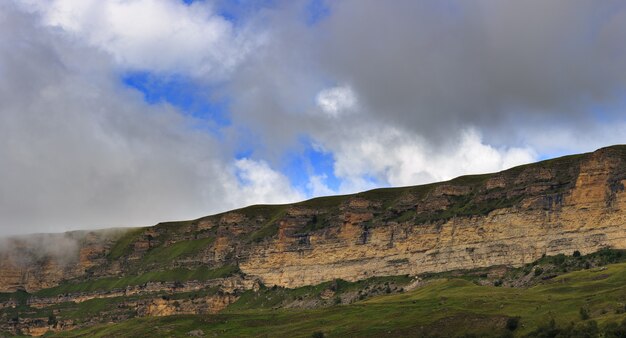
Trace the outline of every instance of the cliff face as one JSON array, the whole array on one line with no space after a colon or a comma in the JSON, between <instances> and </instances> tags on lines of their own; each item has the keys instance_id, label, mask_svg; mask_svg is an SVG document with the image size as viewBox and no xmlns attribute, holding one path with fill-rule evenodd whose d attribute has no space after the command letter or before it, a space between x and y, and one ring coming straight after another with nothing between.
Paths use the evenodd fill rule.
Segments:
<instances>
[{"instance_id":1,"label":"cliff face","mask_svg":"<svg viewBox=\"0 0 626 338\"><path fill-rule=\"evenodd\" d=\"M340 279L354 281L375 276L407 275L500 265L519 266L533 261L544 255L590 253L606 247L626 250L626 146L615 146L587 154L565 157L524 166L493 174L460 177L451 181L420 186L374 190L353 195L320 198L289 205L253 206L191 221L163 223L151 227L117 231L78 232L7 239L0 242L0 292L28 291L25 299L0 295L0 320L7 322L6 331L36 334L52 329L59 330L91 324L99 316L113 322L131 317L195 313L215 313L236 301L244 290L276 285L291 288ZM63 304L81 304L96 299L112 302L114 311L106 315L95 313L88 321L77 322ZM54 322L38 316L49 308L57 309ZM21 305L29 308L30 314L23 319L16 311Z\"/></svg>"},{"instance_id":2,"label":"cliff face","mask_svg":"<svg viewBox=\"0 0 626 338\"><path fill-rule=\"evenodd\" d=\"M250 255L240 263L241 270L250 275L259 276L264 283L291 287L313 284L337 278L353 281L373 276L415 274L502 265L518 266L536 260L543 255L570 254L576 250L585 254L607 247L626 249L626 196L624 192L626 167L623 148L602 150L579 158L561 159L482 177L473 185L460 185L454 181L431 188L422 199L411 196L398 196L414 203L415 215L409 215L407 220L388 221L377 225L376 215L385 211L376 200L352 198L339 218L342 224L333 228L309 234L304 241L298 236L288 236L291 225L287 222L280 223L279 237L264 246L255 247ZM436 214L455 207L452 201L467 199L462 208L473 208L480 205L491 194L500 201L513 200L512 205L473 215L462 215L463 209L446 219L421 223L415 221L422 210Z\"/></svg>"},{"instance_id":3,"label":"cliff face","mask_svg":"<svg viewBox=\"0 0 626 338\"><path fill-rule=\"evenodd\" d=\"M97 232L71 232L63 234L42 234L4 239L0 239L0 292L8 292L20 290L32 291L56 286L63 281L84 275L86 270L96 265L106 263L106 254L113 242L123 231L109 230Z\"/></svg>"},{"instance_id":4,"label":"cliff face","mask_svg":"<svg viewBox=\"0 0 626 338\"><path fill-rule=\"evenodd\" d=\"M260 280L263 284L293 287L315 284L339 278L352 281L374 276L412 274L501 265L520 265L535 260L545 254L570 253L576 250L586 254L604 247L626 248L626 200L624 189L626 182L626 146L615 146L587 154L566 157L524 166L494 174L461 177L448 182L412 187L373 190L355 195L321 198L290 205L254 206L192 221L167 223L115 235L93 232L74 236L77 244L75 259L62 261L57 257L31 254L29 260L20 262L14 253L18 249L21 259L28 250L26 242L14 244L10 256L5 249L0 260L0 291L23 289L31 292L57 285L63 280L136 274L156 269L211 267L237 265L248 278Z\"/></svg>"}]
</instances>

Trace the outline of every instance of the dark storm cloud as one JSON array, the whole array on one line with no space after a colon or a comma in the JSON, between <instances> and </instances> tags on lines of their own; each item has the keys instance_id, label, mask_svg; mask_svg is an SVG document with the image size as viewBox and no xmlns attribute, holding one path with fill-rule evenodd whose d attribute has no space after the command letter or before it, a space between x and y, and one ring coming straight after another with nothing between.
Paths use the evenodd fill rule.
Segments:
<instances>
[{"instance_id":1,"label":"dark storm cloud","mask_svg":"<svg viewBox=\"0 0 626 338\"><path fill-rule=\"evenodd\" d=\"M566 1L486 1L471 2L455 1L399 1L391 5L378 1L338 1L332 8L333 16L329 18L321 29L324 37L320 44L324 65L341 79L353 85L373 114L411 126L421 133L438 132L448 127L471 124L490 127L523 116L537 114L555 115L561 118L581 118L588 114L595 103L623 100L626 75L626 35L620 34L626 27L626 6L620 2Z\"/></svg>"},{"instance_id":2,"label":"dark storm cloud","mask_svg":"<svg viewBox=\"0 0 626 338\"><path fill-rule=\"evenodd\" d=\"M293 126L292 130L302 130L302 111L312 108L305 105L320 87L334 83L350 85L359 97L360 111L359 121L353 116L344 117L352 123L385 124L407 129L425 136L436 143L463 128L474 126L503 143L522 140L527 128L570 124L574 129L583 124L594 123L598 106L603 105L608 118L618 118L626 90L626 4L618 1L392 1L345 0L327 2L331 14L313 27L297 24L294 5L274 14L275 35L273 44L253 61L260 64L242 70L236 91L246 87L253 97L243 95L241 106L235 106L236 114L244 114L243 120L262 116L270 137L277 134L267 116L274 116ZM312 128L328 130L322 118L316 118ZM511 141L511 129L520 137Z\"/></svg>"}]
</instances>

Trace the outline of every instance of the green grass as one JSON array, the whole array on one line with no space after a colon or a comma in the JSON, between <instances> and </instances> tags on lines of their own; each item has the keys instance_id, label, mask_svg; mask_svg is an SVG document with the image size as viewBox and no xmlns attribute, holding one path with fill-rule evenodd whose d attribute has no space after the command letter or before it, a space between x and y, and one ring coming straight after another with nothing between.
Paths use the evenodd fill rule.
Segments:
<instances>
[{"instance_id":1,"label":"green grass","mask_svg":"<svg viewBox=\"0 0 626 338\"><path fill-rule=\"evenodd\" d=\"M261 228L251 233L248 237L248 241L255 242L259 242L264 239L269 238L274 236L278 233L279 225L278 223L280 219L284 217L286 213L286 207L280 205L279 207L271 209L273 213L270 219L263 224ZM266 205L262 207L267 207Z\"/></svg>"},{"instance_id":2,"label":"green grass","mask_svg":"<svg viewBox=\"0 0 626 338\"><path fill-rule=\"evenodd\" d=\"M421 199L433 189L444 182L440 183L434 183L415 186L411 186L387 188L383 188L375 189L359 193L355 196L364 198L369 200L381 202L383 210L386 210L396 205L397 201L401 199L406 195L410 195L417 199Z\"/></svg>"},{"instance_id":3,"label":"green grass","mask_svg":"<svg viewBox=\"0 0 626 338\"><path fill-rule=\"evenodd\" d=\"M45 297L50 297L62 294L72 293L102 291L108 291L118 289L123 289L127 286L141 285L150 282L173 282L177 281L182 282L192 280L204 281L217 278L221 278L229 276L239 272L238 266L224 266L219 268L211 269L207 267L202 267L192 270L182 268L163 271L153 271L135 276L127 276L119 278L103 278L77 283L65 283L55 287L41 290L35 293L34 296Z\"/></svg>"},{"instance_id":4,"label":"green grass","mask_svg":"<svg viewBox=\"0 0 626 338\"><path fill-rule=\"evenodd\" d=\"M328 196L315 198L305 201L297 203L295 205L309 208L313 208L318 210L323 209L337 208L342 203L350 197L350 195L338 195L334 196Z\"/></svg>"},{"instance_id":5,"label":"green grass","mask_svg":"<svg viewBox=\"0 0 626 338\"><path fill-rule=\"evenodd\" d=\"M416 214L415 210L410 209L412 210L407 210L402 213L397 217L396 221L400 223L402 223L410 221L414 219L416 215Z\"/></svg>"},{"instance_id":6,"label":"green grass","mask_svg":"<svg viewBox=\"0 0 626 338\"><path fill-rule=\"evenodd\" d=\"M332 224L330 220L330 216L326 214L320 214L318 215L314 215L312 218L300 231L301 234L307 233L313 231L320 230L328 227Z\"/></svg>"},{"instance_id":7,"label":"green grass","mask_svg":"<svg viewBox=\"0 0 626 338\"><path fill-rule=\"evenodd\" d=\"M258 205L254 205L239 209L234 210L229 212L238 213L243 215L249 218L262 217L267 219L272 217L277 214L285 210L289 205L285 204L268 205L264 204L260 204Z\"/></svg>"},{"instance_id":8,"label":"green grass","mask_svg":"<svg viewBox=\"0 0 626 338\"><path fill-rule=\"evenodd\" d=\"M418 214L414 219L417 224L428 223L438 221L445 221L457 217L464 217L481 215L485 215L494 210L502 208L509 208L519 203L524 197L523 195L505 198L497 198L475 202L474 198L481 193L479 191L466 195L450 197L452 204L446 209L434 212L423 212Z\"/></svg>"},{"instance_id":9,"label":"green grass","mask_svg":"<svg viewBox=\"0 0 626 338\"><path fill-rule=\"evenodd\" d=\"M96 317L102 312L116 306L119 302L123 301L123 297L118 297L114 298L109 298L93 299L78 303L61 304L53 308L63 309L62 316L66 318L79 319L85 319L96 316ZM45 309L49 311L52 309Z\"/></svg>"},{"instance_id":10,"label":"green grass","mask_svg":"<svg viewBox=\"0 0 626 338\"><path fill-rule=\"evenodd\" d=\"M209 237L195 240L189 240L177 242L167 246L162 245L148 250L142 259L143 264L149 265L154 263L163 264L170 262L177 258L194 255L214 242L215 237Z\"/></svg>"},{"instance_id":11,"label":"green grass","mask_svg":"<svg viewBox=\"0 0 626 338\"><path fill-rule=\"evenodd\" d=\"M412 279L407 276L390 276L386 277L376 277L354 282L350 282L339 279L331 282L325 282L317 285L300 287L292 289L277 287L268 288L264 287L257 292L250 290L243 293L239 299L224 311L228 313L246 311L256 311L260 309L272 309L297 300L306 300L315 299L320 300L320 294L323 290L330 289L334 290L336 297L348 292L355 292L366 289L368 287L377 287L381 288L389 283L393 283L403 286L409 283ZM334 300L329 300L325 303L332 303Z\"/></svg>"},{"instance_id":12,"label":"green grass","mask_svg":"<svg viewBox=\"0 0 626 338\"><path fill-rule=\"evenodd\" d=\"M482 184L490 178L494 176L494 174L481 174L477 175L470 175L460 176L453 179L449 181L449 183L457 185L465 186L472 185L478 185Z\"/></svg>"},{"instance_id":13,"label":"green grass","mask_svg":"<svg viewBox=\"0 0 626 338\"><path fill-rule=\"evenodd\" d=\"M244 292L236 302L230 305L226 311L230 313L244 311L250 311L254 312L263 309L271 309L279 306L287 301L293 301L300 297L316 297L327 287L327 283L326 283L315 286L308 286L295 289L275 288L277 289L267 288L262 288L258 293L251 290Z\"/></svg>"},{"instance_id":14,"label":"green grass","mask_svg":"<svg viewBox=\"0 0 626 338\"><path fill-rule=\"evenodd\" d=\"M27 292L23 291L16 291L18 292L6 293L0 293L0 302L7 301L12 299L17 301L18 302L25 302L30 296Z\"/></svg>"},{"instance_id":15,"label":"green grass","mask_svg":"<svg viewBox=\"0 0 626 338\"><path fill-rule=\"evenodd\" d=\"M605 269L592 269L569 273L528 289L481 286L462 279L445 279L432 281L427 285L410 292L381 296L352 304L312 310L279 309L273 310L250 297L238 307L236 303L223 314L204 316L179 316L163 318L140 318L116 324L104 325L60 334L65 337L89 336L93 337L118 336L146 337L153 336L185 336L190 330L201 329L210 337L213 333L226 337L269 336L309 337L316 331L324 332L329 337L357 336L362 337L407 336L426 336L436 334L442 337L452 337L470 333L480 336L500 336L506 332L505 323L507 318L520 317L519 327L513 332L515 336L523 336L554 319L558 325L565 326L572 322L581 322L580 307L588 309L590 316L602 328L611 322L621 322L626 316L624 309L626 301L626 262L609 266ZM298 292L317 292L326 285L299 289Z\"/></svg>"},{"instance_id":16,"label":"green grass","mask_svg":"<svg viewBox=\"0 0 626 338\"><path fill-rule=\"evenodd\" d=\"M119 258L124 255L128 253L132 250L131 245L137 238L146 228L134 228L127 231L117 240L115 244L112 248L108 256L109 259L114 260Z\"/></svg>"}]
</instances>

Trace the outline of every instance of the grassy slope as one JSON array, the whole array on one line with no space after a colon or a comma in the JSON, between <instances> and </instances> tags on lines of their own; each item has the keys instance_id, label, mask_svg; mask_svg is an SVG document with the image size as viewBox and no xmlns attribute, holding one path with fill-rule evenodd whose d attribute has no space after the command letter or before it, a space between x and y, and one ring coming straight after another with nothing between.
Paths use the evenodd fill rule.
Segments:
<instances>
[{"instance_id":1,"label":"grassy slope","mask_svg":"<svg viewBox=\"0 0 626 338\"><path fill-rule=\"evenodd\" d=\"M597 321L601 327L610 321L620 321L625 317L624 308L626 301L626 263L610 265L607 269L583 270L562 275L543 284L527 289L480 286L461 279L437 280L428 285L410 292L377 297L350 305L342 305L313 310L284 310L250 309L246 306L235 307L226 313L208 316L180 316L160 318L140 318L117 324L103 325L77 331L62 333L63 337L89 336L93 337L118 336L146 337L153 336L186 336L190 330L201 329L210 336L212 332L231 337L254 336L275 336L310 337L315 331L322 331L329 336L396 336L437 334L443 336L451 336L469 333L498 336L505 332L503 325L507 317L521 317L520 326L515 332L516 337L524 335L553 318L560 324L566 324L572 321L580 321L580 308L587 308L593 320Z\"/></svg>"},{"instance_id":2,"label":"grassy slope","mask_svg":"<svg viewBox=\"0 0 626 338\"><path fill-rule=\"evenodd\" d=\"M191 280L204 281L212 279L227 277L239 271L238 267L234 266L225 266L213 269L204 266L194 270L190 270L182 268L162 271L153 271L134 276L126 276L118 278L104 278L77 283L67 282L55 287L38 291L33 295L41 297L50 297L66 293L89 292L101 291L105 292L117 289L123 289L128 286L132 286L144 284L148 282L173 282L177 281L182 282Z\"/></svg>"}]
</instances>

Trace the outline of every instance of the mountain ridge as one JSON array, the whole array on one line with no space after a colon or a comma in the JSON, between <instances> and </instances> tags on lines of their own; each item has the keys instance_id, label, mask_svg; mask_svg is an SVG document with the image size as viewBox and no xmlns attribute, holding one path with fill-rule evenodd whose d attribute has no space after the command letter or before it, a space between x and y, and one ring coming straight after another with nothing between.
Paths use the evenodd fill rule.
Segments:
<instances>
[{"instance_id":1,"label":"mountain ridge","mask_svg":"<svg viewBox=\"0 0 626 338\"><path fill-rule=\"evenodd\" d=\"M497 266L520 267L543 257L577 252L586 255L606 248L626 249L626 146L618 145L583 154L571 155L512 168L497 173L461 176L448 181L416 186L376 189L349 195L321 197L290 204L251 206L187 221L163 222L151 227L66 233L41 237L40 241L9 240L12 250L0 250L0 292L5 292L4 301L0 296L0 311L25 311L29 316L11 324L12 330L35 334L84 327L98 323L97 318L116 322L136 317L216 313L236 305L245 293L266 287L301 288L341 280L352 282L392 276L419 276L430 273L487 268ZM333 300L333 290L322 292L314 303L304 301L276 306L311 306ZM76 309L94 302L116 306L114 311L91 306L76 320ZM43 244L65 243L71 250L41 251ZM47 325L41 316L48 311L55 313L55 323ZM407 287L394 284L393 290Z\"/></svg>"}]
</instances>

